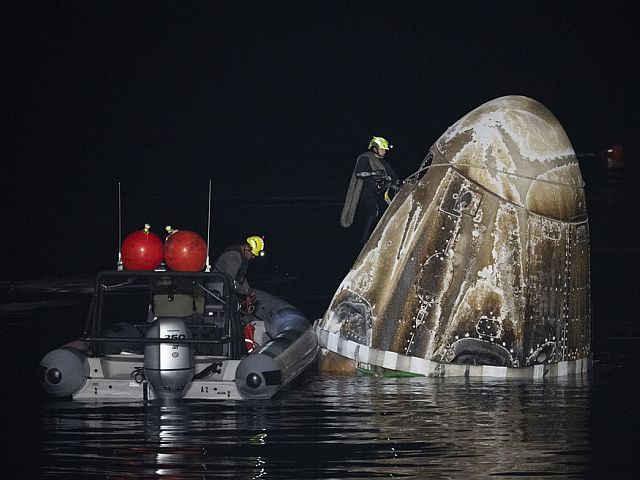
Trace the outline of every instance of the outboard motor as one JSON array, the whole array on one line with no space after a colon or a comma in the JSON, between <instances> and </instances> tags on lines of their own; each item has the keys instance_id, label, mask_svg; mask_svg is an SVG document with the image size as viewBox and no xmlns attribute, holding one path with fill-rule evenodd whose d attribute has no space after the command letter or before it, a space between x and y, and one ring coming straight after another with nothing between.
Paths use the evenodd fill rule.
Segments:
<instances>
[{"instance_id":1,"label":"outboard motor","mask_svg":"<svg viewBox=\"0 0 640 480\"><path fill-rule=\"evenodd\" d=\"M144 373L154 391L156 398L163 400L177 399L182 397L185 390L192 381L194 373L194 352L191 345L177 343L150 343L145 346ZM155 321L146 334L146 339L174 339L179 340L192 338L191 333L182 319L174 317L162 317Z\"/></svg>"},{"instance_id":2,"label":"outboard motor","mask_svg":"<svg viewBox=\"0 0 640 480\"><path fill-rule=\"evenodd\" d=\"M90 372L89 364L85 353L86 347L86 343L78 340L61 347L46 354L42 359L39 366L40 376L40 381L45 391L56 397L66 397L71 396L79 391L85 384Z\"/></svg>"}]
</instances>

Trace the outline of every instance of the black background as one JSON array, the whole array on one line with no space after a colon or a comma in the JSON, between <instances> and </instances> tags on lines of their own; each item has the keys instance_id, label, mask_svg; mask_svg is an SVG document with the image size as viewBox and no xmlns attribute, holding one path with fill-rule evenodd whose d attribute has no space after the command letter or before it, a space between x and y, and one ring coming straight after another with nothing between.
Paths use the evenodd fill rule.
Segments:
<instances>
[{"instance_id":1,"label":"black background","mask_svg":"<svg viewBox=\"0 0 640 480\"><path fill-rule=\"evenodd\" d=\"M401 177L413 172L435 140L457 119L486 101L508 94L527 95L543 103L560 119L577 153L598 153L615 142L625 146L625 177L634 178L638 155L637 86L639 8L634 3L514 2L323 1L287 2L2 2L4 100L2 133L4 280L97 271L114 267L120 238L148 221L159 235L167 223L207 235L208 181L213 184L211 255L251 234L266 235L272 260L255 268L280 269L297 275L295 264L313 264L315 256L342 250L350 234L337 228L340 208L356 155L365 149L372 134L384 136L396 146L388 157ZM327 281L339 279L353 258L353 250L332 262L341 265ZM585 164L583 170L588 187L599 182L601 171ZM121 188L122 232L118 230L118 184ZM601 162L597 156L580 158L586 163Z\"/></svg>"}]
</instances>

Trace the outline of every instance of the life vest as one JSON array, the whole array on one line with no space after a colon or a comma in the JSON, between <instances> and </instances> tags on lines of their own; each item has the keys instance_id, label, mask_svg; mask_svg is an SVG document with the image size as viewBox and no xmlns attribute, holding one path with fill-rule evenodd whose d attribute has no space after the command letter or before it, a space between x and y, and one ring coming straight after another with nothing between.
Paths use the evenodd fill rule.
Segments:
<instances>
[{"instance_id":1,"label":"life vest","mask_svg":"<svg viewBox=\"0 0 640 480\"><path fill-rule=\"evenodd\" d=\"M243 328L245 340L245 346L248 353L252 353L259 345L255 342L254 337L255 331L255 327L253 323L246 323Z\"/></svg>"}]
</instances>

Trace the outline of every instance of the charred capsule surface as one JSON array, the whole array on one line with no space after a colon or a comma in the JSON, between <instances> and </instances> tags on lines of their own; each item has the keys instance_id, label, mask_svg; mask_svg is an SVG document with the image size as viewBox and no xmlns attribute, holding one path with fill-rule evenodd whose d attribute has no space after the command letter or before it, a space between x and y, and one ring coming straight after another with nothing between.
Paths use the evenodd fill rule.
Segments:
<instances>
[{"instance_id":1,"label":"charred capsule surface","mask_svg":"<svg viewBox=\"0 0 640 480\"><path fill-rule=\"evenodd\" d=\"M322 347L349 359L388 368L432 375L434 368L414 359L430 361L445 365L480 365L517 368L580 361L590 358L589 232L583 182L576 156L564 130L553 114L534 99L517 96L498 98L475 109L446 130L430 149L432 161L405 183L337 291L327 311L316 327Z\"/></svg>"}]
</instances>

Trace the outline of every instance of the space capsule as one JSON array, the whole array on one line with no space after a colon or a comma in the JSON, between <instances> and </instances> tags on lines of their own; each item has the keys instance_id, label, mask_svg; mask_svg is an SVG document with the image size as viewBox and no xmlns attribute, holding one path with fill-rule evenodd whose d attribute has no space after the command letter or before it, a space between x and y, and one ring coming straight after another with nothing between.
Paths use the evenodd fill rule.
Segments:
<instances>
[{"instance_id":1,"label":"space capsule","mask_svg":"<svg viewBox=\"0 0 640 480\"><path fill-rule=\"evenodd\" d=\"M512 378L544 378L588 371L591 364L591 332L589 228L583 181L573 147L557 118L539 102L523 96L506 96L487 102L459 119L433 144L418 171L405 182L335 294L324 316L314 324L321 348L320 369L353 371L357 368L379 373L401 372L429 376L470 376Z\"/></svg>"}]
</instances>

